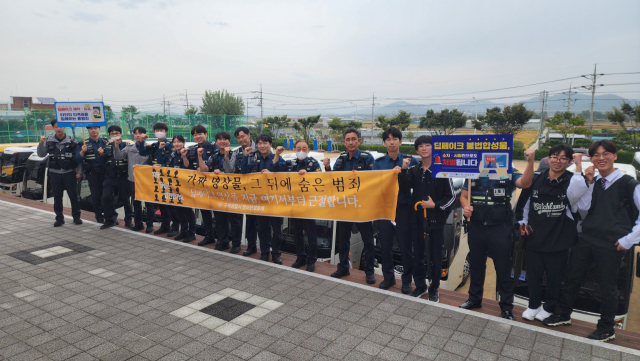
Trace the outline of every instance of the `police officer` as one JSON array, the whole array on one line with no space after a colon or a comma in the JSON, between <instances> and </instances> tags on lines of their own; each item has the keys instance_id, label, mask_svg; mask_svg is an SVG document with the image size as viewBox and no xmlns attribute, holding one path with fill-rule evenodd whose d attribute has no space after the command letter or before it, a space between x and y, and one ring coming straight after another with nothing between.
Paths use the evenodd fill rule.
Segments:
<instances>
[{"instance_id":1,"label":"police officer","mask_svg":"<svg viewBox=\"0 0 640 361\"><path fill-rule=\"evenodd\" d=\"M214 154L218 151L218 147L207 140L207 131L205 127L201 125L196 125L191 130L191 134L197 145L188 148L187 157L190 163L189 169L201 171L200 167ZM205 230L205 235L203 240L198 243L199 246L203 246L215 243L215 236L213 230L213 226L212 211L207 209L200 209L202 217L202 224Z\"/></svg>"},{"instance_id":2,"label":"police officer","mask_svg":"<svg viewBox=\"0 0 640 361\"><path fill-rule=\"evenodd\" d=\"M109 144L104 148L103 163L104 161L105 178L103 184L103 196L102 200L104 209L105 222L101 229L106 229L116 225L118 214L116 213L115 196L115 192L117 189L119 201L123 204L125 215L125 226L132 229L134 225L132 222L133 214L130 195L131 191L128 179L128 170L127 159L117 160L114 155L115 140L122 138L122 130L120 126L113 125L108 128L108 133L110 137ZM118 146L121 151L126 145L126 143L120 143Z\"/></svg>"},{"instance_id":3,"label":"police officer","mask_svg":"<svg viewBox=\"0 0 640 361\"><path fill-rule=\"evenodd\" d=\"M188 243L195 240L195 216L192 208L188 207L179 206L175 206L171 207L174 224L179 223L180 229L174 240ZM167 153L165 147L164 164L168 167L174 169L187 169L190 164L189 160L187 159L188 151L184 146L186 141L182 135L175 135L172 140L173 149ZM172 226L172 231L176 229Z\"/></svg>"},{"instance_id":4,"label":"police officer","mask_svg":"<svg viewBox=\"0 0 640 361\"><path fill-rule=\"evenodd\" d=\"M411 291L412 263L412 240L409 223L413 213L411 202L411 190L407 189L398 193L395 223L389 220L378 220L378 226L380 238L382 261L382 271L384 279L378 286L382 289L388 289L396 283L393 261L392 248L394 235L400 249L404 272L402 278L402 292L408 295ZM405 158L409 160L409 166L414 166L418 163L412 156L400 153L400 145L402 141L402 132L395 127L391 127L383 132L383 143L387 150L387 155L374 161L373 170L401 169Z\"/></svg>"},{"instance_id":5,"label":"police officer","mask_svg":"<svg viewBox=\"0 0 640 361\"><path fill-rule=\"evenodd\" d=\"M258 152L252 160L249 156L252 151L251 147L246 147L241 167L244 174L249 173L265 173L286 171L285 163L281 156L285 149L281 146L277 147L275 155L271 152L272 139L270 135L266 134L260 134L257 138L257 144ZM282 223L281 217L261 216L257 216L258 233L260 240L261 255L260 260L269 261L269 250L271 249L273 263L282 264L280 249L281 237L277 236L277 227L280 227ZM248 246L255 253L256 244L249 243ZM272 228L274 235L272 244Z\"/></svg>"},{"instance_id":6,"label":"police officer","mask_svg":"<svg viewBox=\"0 0 640 361\"><path fill-rule=\"evenodd\" d=\"M164 162L163 155L166 148L170 152L172 148L171 142L166 138L168 131L168 126L164 123L158 122L153 125L154 134L158 141L149 145L147 152L149 155L149 164L155 166L164 166ZM171 212L170 210L171 206L164 204L159 204L156 206L160 209L161 217L161 227L153 233L157 235L171 232ZM153 209L155 215L155 205L151 203L147 203L147 207ZM167 235L170 237L177 236L177 231L175 234Z\"/></svg>"},{"instance_id":7,"label":"police officer","mask_svg":"<svg viewBox=\"0 0 640 361\"><path fill-rule=\"evenodd\" d=\"M330 275L335 278L340 278L350 274L349 269L349 261L351 230L354 224L361 234L364 245L365 259L364 269L367 283L372 284L376 283L373 271L374 259L374 251L373 226L372 222L338 222L339 254L340 261L336 271ZM334 164L333 171L359 171L372 170L374 159L372 155L367 152L362 152L358 148L362 141L360 132L354 128L347 128L344 133L344 142L347 152L342 152ZM329 158L324 158L323 163L326 171L331 171Z\"/></svg>"},{"instance_id":8,"label":"police officer","mask_svg":"<svg viewBox=\"0 0 640 361\"><path fill-rule=\"evenodd\" d=\"M57 127L57 121L52 119L51 124L55 133L56 134L48 137L42 136L37 149L37 153L40 158L49 155L48 163L49 173L49 179L54 195L54 211L56 215L56 221L53 227L59 227L65 223L64 219L62 202L64 191L66 190L71 203L72 209L73 222L78 225L83 223L80 218L81 212L78 200L77 189L77 179L81 179L82 175L76 173L77 164L75 160L75 155L78 145L76 140L66 135L64 127Z\"/></svg>"},{"instance_id":9,"label":"police officer","mask_svg":"<svg viewBox=\"0 0 640 361\"><path fill-rule=\"evenodd\" d=\"M317 259L317 241L316 222L312 219L290 218L290 222L293 228L297 257L296 261L292 265L293 268L300 268L306 264L306 271L313 272L315 269L315 263ZM286 168L288 172L296 172L302 176L309 172L321 172L320 163L312 157L308 156L310 148L306 140L301 139L296 142L294 147L296 159L286 161ZM308 256L305 250L304 237L305 232L308 240L309 251Z\"/></svg>"},{"instance_id":10,"label":"police officer","mask_svg":"<svg viewBox=\"0 0 640 361\"><path fill-rule=\"evenodd\" d=\"M216 145L219 151L212 155L205 164L200 166L202 172L212 172L217 175L225 172L224 165L224 161L228 161L230 150L229 146L230 142L230 133L222 131L215 134ZM215 218L218 243L216 245L215 250L224 251L230 248L229 241L230 236L229 223L232 218L229 217L236 214L222 211L213 211ZM240 251L241 239L241 232L235 231L233 239L233 246L229 253L237 253Z\"/></svg>"},{"instance_id":11,"label":"police officer","mask_svg":"<svg viewBox=\"0 0 640 361\"><path fill-rule=\"evenodd\" d=\"M514 185L520 188L528 188L531 184L534 173L533 167L535 154L535 150L527 149L524 153L528 163L525 172L521 174L514 170L511 179L492 180L487 177L481 177L477 180L471 180L471 200L469 198L467 181L463 186L460 201L464 211L464 216L471 219L468 225L468 240L470 251L470 278L469 299L459 306L465 309L473 309L482 307L483 288L486 268L487 255L491 257L495 268L497 281L496 285L500 298L499 304L503 318L513 320L513 302L514 296L511 277L511 256L513 245L513 216L510 202Z\"/></svg>"},{"instance_id":12,"label":"police officer","mask_svg":"<svg viewBox=\"0 0 640 361\"><path fill-rule=\"evenodd\" d=\"M103 157L105 149L108 143L107 139L100 136L100 127L94 126L87 127L89 138L85 140L77 150L75 155L75 159L78 164L82 166L83 173L88 182L92 199L92 205L95 216L98 223L105 223L105 218L103 212L102 197L103 199L103 183L105 178Z\"/></svg>"}]
</instances>

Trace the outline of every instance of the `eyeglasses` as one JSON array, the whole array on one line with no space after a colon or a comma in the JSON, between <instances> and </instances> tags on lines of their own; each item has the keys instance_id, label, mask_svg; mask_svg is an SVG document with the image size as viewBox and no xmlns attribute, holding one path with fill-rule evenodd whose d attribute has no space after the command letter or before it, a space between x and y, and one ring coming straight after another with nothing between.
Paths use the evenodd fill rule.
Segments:
<instances>
[{"instance_id":1,"label":"eyeglasses","mask_svg":"<svg viewBox=\"0 0 640 361\"><path fill-rule=\"evenodd\" d=\"M556 156L550 156L549 159L551 161L565 163L569 161L569 158L563 157L564 158L560 158Z\"/></svg>"},{"instance_id":2,"label":"eyeglasses","mask_svg":"<svg viewBox=\"0 0 640 361\"><path fill-rule=\"evenodd\" d=\"M601 154L597 153L590 157L593 159L608 158L614 153L609 152L605 152Z\"/></svg>"},{"instance_id":3,"label":"eyeglasses","mask_svg":"<svg viewBox=\"0 0 640 361\"><path fill-rule=\"evenodd\" d=\"M119 132L112 132L110 133L109 134L109 135L113 136L117 136L122 134Z\"/></svg>"}]
</instances>

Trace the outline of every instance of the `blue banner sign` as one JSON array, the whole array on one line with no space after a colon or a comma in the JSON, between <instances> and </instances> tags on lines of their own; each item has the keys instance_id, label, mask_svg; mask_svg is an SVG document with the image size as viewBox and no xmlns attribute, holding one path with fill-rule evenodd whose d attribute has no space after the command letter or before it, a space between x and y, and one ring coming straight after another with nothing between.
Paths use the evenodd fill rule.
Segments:
<instances>
[{"instance_id":1,"label":"blue banner sign","mask_svg":"<svg viewBox=\"0 0 640 361\"><path fill-rule=\"evenodd\" d=\"M491 179L499 179L510 178L512 171L513 135L454 135L432 136L432 174L439 178L459 178L476 179L480 177L487 177Z\"/></svg>"},{"instance_id":2,"label":"blue banner sign","mask_svg":"<svg viewBox=\"0 0 640 361\"><path fill-rule=\"evenodd\" d=\"M90 102L54 102L57 124L60 127L82 127L95 126L97 127L106 126L106 122L103 102L94 101Z\"/></svg>"}]
</instances>

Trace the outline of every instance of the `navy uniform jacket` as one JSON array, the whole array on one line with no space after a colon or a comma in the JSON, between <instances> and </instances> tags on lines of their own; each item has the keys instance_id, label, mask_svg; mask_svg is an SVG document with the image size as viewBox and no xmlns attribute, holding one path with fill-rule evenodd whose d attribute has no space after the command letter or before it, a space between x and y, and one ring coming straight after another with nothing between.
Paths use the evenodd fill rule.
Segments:
<instances>
[{"instance_id":1,"label":"navy uniform jacket","mask_svg":"<svg viewBox=\"0 0 640 361\"><path fill-rule=\"evenodd\" d=\"M297 158L293 160L288 161L287 163L291 164L295 162L295 164L293 168L293 170L297 172L301 170L307 170L307 172L321 172L320 163L312 157L308 157L302 161L298 160Z\"/></svg>"},{"instance_id":2,"label":"navy uniform jacket","mask_svg":"<svg viewBox=\"0 0 640 361\"><path fill-rule=\"evenodd\" d=\"M345 161L343 171L350 171L355 169L358 160L360 156L361 151L357 150L353 157L349 158L348 152L345 151L346 155L341 154ZM375 161L374 157L370 154L366 161L364 170L372 170L373 165ZM332 169L335 170L335 163Z\"/></svg>"},{"instance_id":3,"label":"navy uniform jacket","mask_svg":"<svg viewBox=\"0 0 640 361\"><path fill-rule=\"evenodd\" d=\"M278 162L274 164L273 162L274 154L270 152L266 158L259 153L256 154L255 158L249 161L247 157L243 157L241 168L243 174L252 173L252 169L256 163L257 172L261 172L263 169L267 169L272 172L279 172L286 171L286 164L283 158L280 156Z\"/></svg>"},{"instance_id":4,"label":"navy uniform jacket","mask_svg":"<svg viewBox=\"0 0 640 361\"><path fill-rule=\"evenodd\" d=\"M373 166L373 170L388 170L392 169L397 166L402 167L403 163L403 159L406 157L411 159L410 167L417 165L418 161L412 156L399 153L396 159L391 159L391 157L387 154L383 157L375 161ZM409 205L411 201L411 189L407 190L399 190L398 196L397 205Z\"/></svg>"}]
</instances>

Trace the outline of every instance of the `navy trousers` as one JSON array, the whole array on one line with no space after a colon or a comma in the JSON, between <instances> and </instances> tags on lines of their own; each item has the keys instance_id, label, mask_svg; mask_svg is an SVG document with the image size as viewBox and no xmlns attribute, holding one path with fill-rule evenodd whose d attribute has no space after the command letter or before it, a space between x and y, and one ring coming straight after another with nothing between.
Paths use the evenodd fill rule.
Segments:
<instances>
[{"instance_id":1,"label":"navy trousers","mask_svg":"<svg viewBox=\"0 0 640 361\"><path fill-rule=\"evenodd\" d=\"M72 208L72 215L75 220L81 216L81 211L78 199L76 173L72 171L64 174L49 172L48 181L51 185L54 198L54 211L56 215L56 221L64 221L63 208L63 198L64 192L66 189Z\"/></svg>"}]
</instances>

